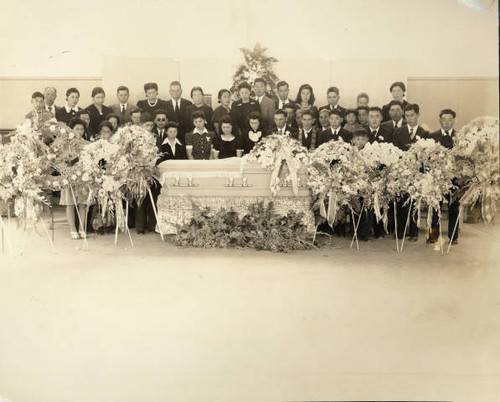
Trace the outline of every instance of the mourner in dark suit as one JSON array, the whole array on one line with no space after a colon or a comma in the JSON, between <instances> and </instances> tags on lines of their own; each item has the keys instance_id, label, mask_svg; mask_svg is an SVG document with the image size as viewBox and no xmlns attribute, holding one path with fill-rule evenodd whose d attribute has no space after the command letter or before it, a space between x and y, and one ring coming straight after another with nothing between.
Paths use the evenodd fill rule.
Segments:
<instances>
[{"instance_id":1,"label":"mourner in dark suit","mask_svg":"<svg viewBox=\"0 0 500 402\"><path fill-rule=\"evenodd\" d=\"M167 136L167 132L166 127L168 120L167 113L165 110L157 109L153 117L154 119L154 127L152 132L156 139L156 143L159 150L164 140Z\"/></svg>"},{"instance_id":2,"label":"mourner in dark suit","mask_svg":"<svg viewBox=\"0 0 500 402\"><path fill-rule=\"evenodd\" d=\"M91 121L90 124L89 129L91 133L96 134L99 126L102 121L105 121L108 114L113 113L112 109L104 105L105 95L104 91L101 87L97 87L92 90L92 97L93 103L85 109L89 111Z\"/></svg>"},{"instance_id":3,"label":"mourner in dark suit","mask_svg":"<svg viewBox=\"0 0 500 402\"><path fill-rule=\"evenodd\" d=\"M154 112L158 109L165 110L167 109L167 102L158 98L158 85L155 83L145 83L144 88L146 99L138 102L137 106L142 112L146 112L153 116L154 116Z\"/></svg>"},{"instance_id":4,"label":"mourner in dark suit","mask_svg":"<svg viewBox=\"0 0 500 402\"><path fill-rule=\"evenodd\" d=\"M274 114L274 126L272 130L272 134L281 135L286 135L293 136L297 129L287 123L287 115L285 111L279 108Z\"/></svg>"},{"instance_id":5,"label":"mourner in dark suit","mask_svg":"<svg viewBox=\"0 0 500 402\"><path fill-rule=\"evenodd\" d=\"M178 123L178 131L177 138L182 142L185 136L187 130L186 123L186 109L193 104L188 100L181 97L182 93L182 87L179 81L174 81L170 83L170 87L169 92L171 96L171 100L167 101L166 109L169 122L174 122Z\"/></svg>"},{"instance_id":6,"label":"mourner in dark suit","mask_svg":"<svg viewBox=\"0 0 500 402\"><path fill-rule=\"evenodd\" d=\"M390 130L386 129L381 126L382 118L382 110L378 107L374 106L369 108L368 121L369 124L366 130L368 134L369 141L372 143L375 142L381 142L392 143L392 133Z\"/></svg>"},{"instance_id":7,"label":"mourner in dark suit","mask_svg":"<svg viewBox=\"0 0 500 402\"><path fill-rule=\"evenodd\" d=\"M178 129L179 125L175 122L168 122L165 128L167 133L165 138L162 143L160 147L160 158L158 159L158 163L168 160L175 159L179 160L183 160L187 159L187 157L185 145L182 144L177 137L178 133Z\"/></svg>"},{"instance_id":8,"label":"mourner in dark suit","mask_svg":"<svg viewBox=\"0 0 500 402\"><path fill-rule=\"evenodd\" d=\"M419 106L416 104L409 104L404 111L405 118L408 124L396 130L393 134L393 144L402 150L407 151L413 143L417 142L418 140L427 138L428 132L418 125L419 111ZM416 214L414 214L414 203L404 205L408 197L403 195L396 203L396 211L398 226L397 231L398 233L398 237L402 237L405 229L408 214L411 208L410 216L409 231L410 241L418 241L418 233L419 231L416 220Z\"/></svg>"},{"instance_id":9,"label":"mourner in dark suit","mask_svg":"<svg viewBox=\"0 0 500 402\"><path fill-rule=\"evenodd\" d=\"M276 110L280 109L284 110L285 109L285 105L290 104L294 106L296 108L298 107L295 102L295 101L289 99L289 84L285 81L279 81L277 85L277 92L278 96L275 102Z\"/></svg>"},{"instance_id":10,"label":"mourner in dark suit","mask_svg":"<svg viewBox=\"0 0 500 402\"><path fill-rule=\"evenodd\" d=\"M338 102L340 98L340 92L338 88L336 87L330 87L327 91L327 98L328 104L319 108L319 110L321 110L326 109L331 111L335 109L339 110L340 111L344 114L346 109L339 105Z\"/></svg>"},{"instance_id":11,"label":"mourner in dark suit","mask_svg":"<svg viewBox=\"0 0 500 402\"><path fill-rule=\"evenodd\" d=\"M156 208L156 204L161 188L160 184L155 179L150 187L153 198L152 202L150 196L145 197L141 205L136 207L135 218L135 226L138 234L143 234L147 231L155 231L157 222L153 207ZM166 126L168 121L166 111L158 109L155 113L154 118L154 127L152 132L156 139L156 144L159 151L167 137L167 133Z\"/></svg>"},{"instance_id":12,"label":"mourner in dark suit","mask_svg":"<svg viewBox=\"0 0 500 402\"><path fill-rule=\"evenodd\" d=\"M391 134L396 130L407 124L403 117L403 102L393 100L388 104L389 108L389 114L391 119L382 123L381 127L391 132Z\"/></svg>"},{"instance_id":13,"label":"mourner in dark suit","mask_svg":"<svg viewBox=\"0 0 500 402\"><path fill-rule=\"evenodd\" d=\"M232 104L231 109L230 115L233 122L240 131L241 132L246 128L248 117L252 112L258 112L260 115L260 105L254 101L250 99L251 88L248 83L244 82L245 83L240 84L238 88L240 99Z\"/></svg>"},{"instance_id":14,"label":"mourner in dark suit","mask_svg":"<svg viewBox=\"0 0 500 402\"><path fill-rule=\"evenodd\" d=\"M75 117L77 112L81 109L77 106L80 96L78 89L74 88L69 88L66 92L66 98L67 104L63 107L56 110L55 114L56 120L68 124L71 118Z\"/></svg>"},{"instance_id":15,"label":"mourner in dark suit","mask_svg":"<svg viewBox=\"0 0 500 402\"><path fill-rule=\"evenodd\" d=\"M320 136L319 145L328 142L332 140L337 141L341 139L346 142L350 142L352 138L352 133L342 128L343 114L339 109L335 109L329 112L329 116L330 128L321 132Z\"/></svg>"},{"instance_id":16,"label":"mourner in dark suit","mask_svg":"<svg viewBox=\"0 0 500 402\"><path fill-rule=\"evenodd\" d=\"M131 117L132 111L136 109L136 106L128 102L129 98L129 89L125 86L119 86L117 89L117 93L118 103L112 105L111 108L115 115L119 116L120 120L123 125L131 122Z\"/></svg>"},{"instance_id":17,"label":"mourner in dark suit","mask_svg":"<svg viewBox=\"0 0 500 402\"><path fill-rule=\"evenodd\" d=\"M303 126L291 136L296 139L305 147L309 150L314 150L319 146L320 134L319 130L314 126L315 120L313 116L312 112L307 110L302 113L301 121Z\"/></svg>"},{"instance_id":18,"label":"mourner in dark suit","mask_svg":"<svg viewBox=\"0 0 500 402\"><path fill-rule=\"evenodd\" d=\"M441 129L428 135L430 138L439 143L446 148L451 150L454 145L454 140L456 133L454 128L456 116L456 113L450 109L443 109L439 115ZM446 196L448 203L448 237L454 244L458 244L458 229L459 201L456 197L456 191ZM433 211L432 221L430 234L428 240L432 243L436 242L439 237L439 219L437 211ZM454 179L454 184L457 184ZM451 238L453 234L453 239Z\"/></svg>"},{"instance_id":19,"label":"mourner in dark suit","mask_svg":"<svg viewBox=\"0 0 500 402\"><path fill-rule=\"evenodd\" d=\"M401 102L403 105L403 111L409 103L404 99L406 88L405 84L402 82L394 82L390 87L390 91L394 101L395 100ZM390 107L390 103L385 105L384 105L382 109L383 113L383 121L389 121L391 118L389 112Z\"/></svg>"}]
</instances>

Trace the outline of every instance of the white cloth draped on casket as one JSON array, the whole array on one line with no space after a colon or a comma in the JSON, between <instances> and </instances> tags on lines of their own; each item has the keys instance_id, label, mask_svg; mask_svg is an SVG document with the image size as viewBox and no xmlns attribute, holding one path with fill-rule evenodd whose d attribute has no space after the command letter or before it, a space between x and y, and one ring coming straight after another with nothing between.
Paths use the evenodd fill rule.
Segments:
<instances>
[{"instance_id":1,"label":"white cloth draped on casket","mask_svg":"<svg viewBox=\"0 0 500 402\"><path fill-rule=\"evenodd\" d=\"M186 178L238 178L242 177L242 159L235 157L218 160L168 160L161 163L157 166L159 180L163 187L166 179L177 178L181 179Z\"/></svg>"}]
</instances>

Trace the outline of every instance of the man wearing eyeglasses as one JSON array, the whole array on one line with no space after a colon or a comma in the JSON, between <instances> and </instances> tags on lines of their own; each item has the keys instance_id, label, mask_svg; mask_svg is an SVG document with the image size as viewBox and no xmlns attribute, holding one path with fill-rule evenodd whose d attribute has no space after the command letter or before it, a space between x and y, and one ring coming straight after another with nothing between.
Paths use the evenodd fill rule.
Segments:
<instances>
[{"instance_id":1,"label":"man wearing eyeglasses","mask_svg":"<svg viewBox=\"0 0 500 402\"><path fill-rule=\"evenodd\" d=\"M167 112L164 110L160 109L155 111L154 116L154 124L153 133L155 136L158 149L160 149L163 142L167 136L166 129L167 121L168 123Z\"/></svg>"}]
</instances>

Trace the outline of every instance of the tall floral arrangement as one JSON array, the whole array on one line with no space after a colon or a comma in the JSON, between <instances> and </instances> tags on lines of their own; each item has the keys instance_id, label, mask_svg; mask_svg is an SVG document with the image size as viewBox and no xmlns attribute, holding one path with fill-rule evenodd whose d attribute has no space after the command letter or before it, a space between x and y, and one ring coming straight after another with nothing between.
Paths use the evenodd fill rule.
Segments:
<instances>
[{"instance_id":1,"label":"tall floral arrangement","mask_svg":"<svg viewBox=\"0 0 500 402\"><path fill-rule=\"evenodd\" d=\"M253 49L242 48L240 49L243 54L244 60L237 68L233 76L233 84L230 91L233 93L237 92L237 88L241 83L246 82L252 85L256 78L263 78L267 83L271 92L276 89L276 84L279 80L274 71L274 64L279 61L277 59L266 54L267 48L261 46L260 43L256 43Z\"/></svg>"},{"instance_id":2,"label":"tall floral arrangement","mask_svg":"<svg viewBox=\"0 0 500 402\"><path fill-rule=\"evenodd\" d=\"M462 205L471 207L480 201L482 217L486 223L491 223L496 213L496 202L500 197L499 136L499 119L495 117L481 117L473 120L466 125L457 133L452 153L455 159L455 174L461 190L460 196Z\"/></svg>"},{"instance_id":3,"label":"tall floral arrangement","mask_svg":"<svg viewBox=\"0 0 500 402\"><path fill-rule=\"evenodd\" d=\"M271 172L270 188L273 196L276 196L280 190L280 173L287 169L284 180L291 181L294 194L298 196L298 172L301 167L306 167L309 162L309 157L307 149L296 140L287 135L271 135L264 138L254 146L250 153L244 156L243 160L246 162L252 162L256 161L262 168Z\"/></svg>"},{"instance_id":4,"label":"tall floral arrangement","mask_svg":"<svg viewBox=\"0 0 500 402\"><path fill-rule=\"evenodd\" d=\"M153 134L142 128L134 125L129 125L121 128L111 137L110 142L118 146L118 153L114 158L122 167L128 169L124 174L126 178L126 196L130 201L135 200L139 206L148 194L148 189L152 182L159 153L156 144L156 140Z\"/></svg>"},{"instance_id":5,"label":"tall floral arrangement","mask_svg":"<svg viewBox=\"0 0 500 402\"><path fill-rule=\"evenodd\" d=\"M80 161L83 172L82 180L86 182L88 177L88 185L89 191L88 204L96 203L101 206L102 215L104 216L108 210L113 211L115 206L124 196L124 188L126 181L128 168L126 159L122 157L117 160L115 156L119 153L119 145L113 144L106 140L101 139L95 142L87 144L82 150L80 154Z\"/></svg>"},{"instance_id":6,"label":"tall floral arrangement","mask_svg":"<svg viewBox=\"0 0 500 402\"><path fill-rule=\"evenodd\" d=\"M359 157L365 164L372 194L370 198L377 221L382 221L387 232L388 216L388 205L394 200L395 192L402 192L401 185L404 183L400 181L399 177L405 177L409 180L409 175L411 171L401 164L402 172L398 172L396 168L402 160L404 152L390 143L383 143L375 142L366 144L364 148L359 153ZM398 181L400 185L397 191L395 186L391 188L390 184L393 179Z\"/></svg>"},{"instance_id":7,"label":"tall floral arrangement","mask_svg":"<svg viewBox=\"0 0 500 402\"><path fill-rule=\"evenodd\" d=\"M314 200L314 208L318 210L321 216L326 219L330 225L334 223L341 207L346 206L352 207L358 204L360 197L367 197L367 203L369 196L369 182L367 172L357 155L357 149L347 142L341 140L324 143L310 154L310 163L308 167L308 184Z\"/></svg>"},{"instance_id":8,"label":"tall floral arrangement","mask_svg":"<svg viewBox=\"0 0 500 402\"><path fill-rule=\"evenodd\" d=\"M18 223L25 228L33 225L37 222L44 204L49 204L43 191L44 183L44 174L42 170L43 165L40 157L46 152L46 145L42 142L40 134L32 128L29 121L17 127L15 132L11 138L11 142L0 148L0 198L6 203L14 202L14 212L18 219Z\"/></svg>"},{"instance_id":9,"label":"tall floral arrangement","mask_svg":"<svg viewBox=\"0 0 500 402\"><path fill-rule=\"evenodd\" d=\"M430 210L437 211L440 217L441 203L445 200L445 196L454 188L453 182L454 172L454 160L450 152L443 146L431 139L420 139L410 147L404 158L405 164L413 166L414 177L409 181L408 192L411 200L415 201L415 211L419 214L423 204L427 205ZM432 213L427 213L428 226L431 226ZM420 221L417 216L417 223Z\"/></svg>"},{"instance_id":10,"label":"tall floral arrangement","mask_svg":"<svg viewBox=\"0 0 500 402\"><path fill-rule=\"evenodd\" d=\"M49 189L56 190L60 190L70 184L73 192L76 189L86 188L90 182L91 177L85 173L79 159L81 151L88 142L82 138L76 136L70 128L63 123L59 122L55 122L44 128L53 137L50 145L46 148L46 152L42 159L44 166L44 170L47 174L45 184ZM51 174L54 171L58 173L57 177Z\"/></svg>"}]
</instances>

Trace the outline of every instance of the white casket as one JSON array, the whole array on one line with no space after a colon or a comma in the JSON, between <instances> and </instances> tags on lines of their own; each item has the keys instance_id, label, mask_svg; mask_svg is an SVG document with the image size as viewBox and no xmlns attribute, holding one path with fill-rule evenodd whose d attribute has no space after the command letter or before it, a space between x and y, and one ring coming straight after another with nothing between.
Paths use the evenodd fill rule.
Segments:
<instances>
[{"instance_id":1,"label":"white casket","mask_svg":"<svg viewBox=\"0 0 500 402\"><path fill-rule=\"evenodd\" d=\"M158 166L158 171L162 190L157 202L158 212L158 224L163 234L172 234L177 232L177 226L187 223L191 220L194 208L202 208L209 207L213 212L223 208L227 210L232 209L242 216L248 213L248 205L262 201L267 202L272 201L276 212L285 215L291 210L304 213L304 223L312 234L315 230L314 217L312 210L310 191L306 186L307 180L307 172L305 166L298 171L299 183L297 195L294 194L291 184L282 182L281 188L277 195L273 198L270 186L272 172L262 169L258 163L246 163L242 158L229 158L221 160L171 160L163 162Z\"/></svg>"}]
</instances>

